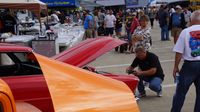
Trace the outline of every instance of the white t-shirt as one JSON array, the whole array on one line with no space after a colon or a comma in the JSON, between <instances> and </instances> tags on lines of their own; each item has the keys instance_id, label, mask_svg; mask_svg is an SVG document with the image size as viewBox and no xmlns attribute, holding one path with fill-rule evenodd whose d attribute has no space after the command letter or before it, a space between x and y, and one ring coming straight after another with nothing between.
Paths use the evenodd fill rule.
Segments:
<instances>
[{"instance_id":1,"label":"white t-shirt","mask_svg":"<svg viewBox=\"0 0 200 112\"><path fill-rule=\"evenodd\" d=\"M185 12L184 13L185 21L188 22L190 21L191 12L189 11Z\"/></svg>"},{"instance_id":2,"label":"white t-shirt","mask_svg":"<svg viewBox=\"0 0 200 112\"><path fill-rule=\"evenodd\" d=\"M176 52L181 53L183 55L183 59L186 60L191 61L195 61L200 60L200 37L198 40L197 36L198 37L197 35L196 37L194 32L195 32L199 34L200 34L200 25L194 25L192 26L187 28L182 31L175 46L174 45L173 51ZM192 33L193 31L194 35L190 33Z\"/></svg>"},{"instance_id":3,"label":"white t-shirt","mask_svg":"<svg viewBox=\"0 0 200 112\"><path fill-rule=\"evenodd\" d=\"M113 15L106 15L105 18L106 28L113 28L114 27L114 23L116 20L115 16Z\"/></svg>"},{"instance_id":4,"label":"white t-shirt","mask_svg":"<svg viewBox=\"0 0 200 112\"><path fill-rule=\"evenodd\" d=\"M51 16L53 19L54 24L55 23L59 23L60 20L59 19L57 15L56 14L52 14Z\"/></svg>"}]
</instances>

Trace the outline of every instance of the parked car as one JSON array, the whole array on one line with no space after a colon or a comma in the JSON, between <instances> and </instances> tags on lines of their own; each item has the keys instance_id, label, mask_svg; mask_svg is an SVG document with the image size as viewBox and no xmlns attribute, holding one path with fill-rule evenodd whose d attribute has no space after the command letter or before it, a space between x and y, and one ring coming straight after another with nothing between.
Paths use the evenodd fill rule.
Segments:
<instances>
[{"instance_id":1,"label":"parked car","mask_svg":"<svg viewBox=\"0 0 200 112\"><path fill-rule=\"evenodd\" d=\"M58 112L68 112L75 111L73 112L83 111L87 111L91 112L95 111L110 111L115 112L128 111L139 112L138 106L133 97L132 93L125 84L119 81L110 78L104 77L70 65L64 64L60 62L46 58L37 54L34 54L38 60L41 66L45 80L49 89L50 95L53 102L53 111ZM36 106L31 104L26 101L32 99L22 100L15 100L9 87L1 78L0 80L0 111L3 112L49 112L49 110L42 110ZM29 93L24 93L25 96L29 96Z\"/></svg>"},{"instance_id":2,"label":"parked car","mask_svg":"<svg viewBox=\"0 0 200 112\"><path fill-rule=\"evenodd\" d=\"M0 43L0 73L1 79L7 83L11 89L13 94L16 101L21 101L26 102L36 107L44 112L53 112L54 110L52 101L49 90L46 83L44 76L42 75L44 71L42 70L38 60L33 52L31 48L16 45L6 44ZM79 67L82 67L106 52L119 45L125 42L115 39L106 37L107 38L101 38L91 39L87 40L68 50L52 58L53 59ZM138 80L135 76L121 75L115 75L108 73L102 75L109 77L125 82L133 92L137 84ZM85 52L88 55L81 55Z\"/></svg>"}]
</instances>

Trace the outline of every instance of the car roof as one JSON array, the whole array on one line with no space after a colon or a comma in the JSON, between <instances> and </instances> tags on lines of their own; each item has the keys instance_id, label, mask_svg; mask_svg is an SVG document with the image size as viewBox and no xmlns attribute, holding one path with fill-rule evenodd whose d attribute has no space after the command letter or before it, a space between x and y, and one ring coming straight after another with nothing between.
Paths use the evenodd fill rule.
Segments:
<instances>
[{"instance_id":1,"label":"car roof","mask_svg":"<svg viewBox=\"0 0 200 112\"><path fill-rule=\"evenodd\" d=\"M4 43L0 43L0 52L32 52L32 49L29 47L19 45L13 44Z\"/></svg>"}]
</instances>

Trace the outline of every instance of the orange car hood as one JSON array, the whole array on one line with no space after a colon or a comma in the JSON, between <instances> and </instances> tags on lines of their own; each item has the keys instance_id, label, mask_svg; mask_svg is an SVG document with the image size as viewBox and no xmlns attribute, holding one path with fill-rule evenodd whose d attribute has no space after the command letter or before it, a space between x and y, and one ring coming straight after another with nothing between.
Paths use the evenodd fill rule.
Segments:
<instances>
[{"instance_id":1,"label":"orange car hood","mask_svg":"<svg viewBox=\"0 0 200 112\"><path fill-rule=\"evenodd\" d=\"M66 64L47 58L37 54L35 54L35 55L38 60L43 72L45 78L47 82L52 99L55 111L58 112L99 112L139 112L139 110L136 101L132 92L124 83L116 80L99 75L97 75L94 73Z\"/></svg>"}]
</instances>

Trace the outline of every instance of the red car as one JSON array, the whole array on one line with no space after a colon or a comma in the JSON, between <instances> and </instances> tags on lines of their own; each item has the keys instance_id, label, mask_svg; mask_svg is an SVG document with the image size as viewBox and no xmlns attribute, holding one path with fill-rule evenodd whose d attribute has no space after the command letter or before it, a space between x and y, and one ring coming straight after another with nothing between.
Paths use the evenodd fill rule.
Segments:
<instances>
[{"instance_id":1,"label":"red car","mask_svg":"<svg viewBox=\"0 0 200 112\"><path fill-rule=\"evenodd\" d=\"M1 79L5 81L10 87L13 93L15 100L28 102L41 110L45 112L53 112L54 110L52 104L51 98L47 86L46 82L42 74L42 71L36 59L32 53L32 49L27 47L20 46L0 43L0 73ZM90 62L94 60L99 56L103 55L106 52L124 43L125 42L116 39L105 37L103 38L99 38L91 39L84 41L76 46L73 47L65 51L64 52L53 57L52 58L62 62L74 65L79 67L83 67ZM129 86L132 91L134 91L139 79L134 76L124 75L115 75L108 73L104 74L101 74L124 82Z\"/></svg>"}]
</instances>

